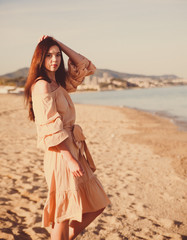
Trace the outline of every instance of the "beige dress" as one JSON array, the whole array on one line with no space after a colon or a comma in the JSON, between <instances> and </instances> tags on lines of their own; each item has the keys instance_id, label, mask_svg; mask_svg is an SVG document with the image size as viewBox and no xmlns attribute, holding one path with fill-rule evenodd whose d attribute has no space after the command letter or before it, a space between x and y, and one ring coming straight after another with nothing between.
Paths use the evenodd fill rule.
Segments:
<instances>
[{"instance_id":1,"label":"beige dress","mask_svg":"<svg viewBox=\"0 0 187 240\"><path fill-rule=\"evenodd\" d=\"M60 86L57 89L50 93L39 95L32 95L33 108L35 116L35 120L38 136L37 146L45 150L44 161L44 170L48 188L48 197L44 208L43 215L42 226L46 227L54 223L58 223L68 219L71 221L74 220L81 222L83 213L96 211L107 206L110 202L103 189L102 185L93 173L95 170L95 166L86 144L84 135L83 135L81 127L75 124L75 110L74 105L68 93L76 90L77 86L83 81L84 77L94 73L95 67L90 61L85 58L76 66L69 60L68 63L68 72L66 80L66 89ZM71 153L77 160L81 162L85 172L82 177L74 177L70 171L62 155L55 146L65 140Z\"/></svg>"}]
</instances>

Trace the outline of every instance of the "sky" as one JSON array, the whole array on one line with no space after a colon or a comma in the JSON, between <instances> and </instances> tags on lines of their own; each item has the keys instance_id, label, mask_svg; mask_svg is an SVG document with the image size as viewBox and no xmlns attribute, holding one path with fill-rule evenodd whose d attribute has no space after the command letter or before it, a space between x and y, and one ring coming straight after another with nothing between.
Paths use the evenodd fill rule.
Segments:
<instances>
[{"instance_id":1,"label":"sky","mask_svg":"<svg viewBox=\"0 0 187 240\"><path fill-rule=\"evenodd\" d=\"M97 68L108 69L121 72L149 75L153 75L174 74L187 79L187 0L89 0L0 0L0 43L1 48L0 67L0 75L8 73L25 67L29 67L34 51L40 37L44 34L50 35L61 41L69 47L85 56L93 62Z\"/></svg>"}]
</instances>

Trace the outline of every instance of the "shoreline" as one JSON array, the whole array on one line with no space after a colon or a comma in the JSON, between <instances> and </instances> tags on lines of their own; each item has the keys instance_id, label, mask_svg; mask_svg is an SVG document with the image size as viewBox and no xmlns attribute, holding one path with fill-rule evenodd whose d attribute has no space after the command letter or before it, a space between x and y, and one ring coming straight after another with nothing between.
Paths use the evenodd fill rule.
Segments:
<instances>
[{"instance_id":1,"label":"shoreline","mask_svg":"<svg viewBox=\"0 0 187 240\"><path fill-rule=\"evenodd\" d=\"M127 108L134 109L138 111L147 112L151 114L156 116L160 116L164 118L170 119L179 129L179 131L187 131L187 117L185 120L184 118L182 119L179 117L173 114L168 113L166 109L165 111L147 110L142 108L142 109L134 107L131 107L123 105L115 105L117 106L112 105L98 104L91 103L91 105L101 106L105 107L106 106L112 106L121 108L122 107ZM0 95L8 94L19 95L23 95L24 88L16 87L17 91L9 92L6 93L2 91L1 93L0 91ZM134 88L132 89L116 89L106 90L100 91L99 92L114 91L127 90L125 91L136 89L154 89L152 88ZM183 85L175 85L177 86L169 85L170 86L164 85L166 86L158 87L153 87L155 88L159 88L163 89L164 88L181 86ZM93 92L93 91L85 91L80 90L76 92L76 94L79 93L79 94ZM4 89L8 88L13 89L15 88L12 86L2 85L4 86L0 86L1 89L6 88ZM77 100L77 104L86 104L87 106L87 103L79 103ZM98 91L94 91L95 92L98 92ZM187 86L186 84L185 86Z\"/></svg>"},{"instance_id":2,"label":"shoreline","mask_svg":"<svg viewBox=\"0 0 187 240\"><path fill-rule=\"evenodd\" d=\"M133 109L138 111L148 113L154 116L156 116L167 119L177 127L179 131L182 131L187 132L187 120L185 121L186 120L181 120L176 116L168 113L164 111L160 112L162 111L158 111L150 110L150 111L142 109L133 108L129 107L123 107L126 108Z\"/></svg>"},{"instance_id":3,"label":"shoreline","mask_svg":"<svg viewBox=\"0 0 187 240\"><path fill-rule=\"evenodd\" d=\"M159 116L163 118L165 118L169 120L175 125L177 126L179 131L182 131L187 132L187 120L180 120L178 117L168 113L164 111L160 112L152 110L139 109L134 107L122 106L113 106L109 105L91 104L77 103L79 102L73 104L75 104L91 105L96 106L111 107L122 108L126 108L139 111L142 112L148 113L154 116ZM23 93L0 93L0 97L2 95L8 95L23 96Z\"/></svg>"},{"instance_id":4,"label":"shoreline","mask_svg":"<svg viewBox=\"0 0 187 240\"><path fill-rule=\"evenodd\" d=\"M152 110L139 109L134 107L122 106L103 105L99 104L93 104L81 103L77 102L74 104L81 105L86 105L102 107L109 107L118 109L131 109L139 112L146 113L147 113L153 116L162 118L166 119L176 126L180 132L181 131L187 132L187 120L179 120L179 118L178 117L163 111L161 112L156 111Z\"/></svg>"},{"instance_id":5,"label":"shoreline","mask_svg":"<svg viewBox=\"0 0 187 240\"><path fill-rule=\"evenodd\" d=\"M139 115L140 121L136 124L136 128L135 126L129 128L138 131L137 135L135 134L132 138L132 134L126 136L124 139L128 139L130 141L135 142L141 145L146 145L150 147L156 154L160 154L163 156L172 158L172 165L177 174L178 174L183 178L187 178L187 151L186 153L187 145L187 122L183 122L175 120L175 118L168 114L164 113L160 114L161 113L154 113L150 111L142 110L128 107L110 106L103 105L89 104L76 103L75 105L83 105L86 107L90 107L88 106L101 108L103 107L120 111L124 114L128 113L129 120L134 121L133 116ZM142 139L141 135L145 132L151 135L151 128L149 128L142 123L143 118L144 119L148 120L151 125L156 125L156 135L157 133L157 128L160 129L159 131L162 137L167 135L167 143L163 139L161 149L160 146L161 144L159 143L161 139L154 138L155 133L155 129L153 127L153 134L147 139ZM176 154L174 149L169 150L169 146L171 143L173 147L176 141L181 141L184 146L183 150L180 153L180 149ZM166 148L168 150L166 152L162 151L163 148Z\"/></svg>"},{"instance_id":6,"label":"shoreline","mask_svg":"<svg viewBox=\"0 0 187 240\"><path fill-rule=\"evenodd\" d=\"M165 113L155 113L150 111L142 110L134 108L127 107L99 105L93 104L87 104L77 103L74 105L80 105L102 108L102 107L116 110L122 112L123 114L128 113L129 120L133 120L133 116L139 115L140 119L141 117L140 124L139 122L135 128L130 126L131 130L137 129L138 134L133 136L127 134L124 139L128 139L130 141L135 142L141 145L146 145L150 147L153 151L155 153L165 157L170 157L172 160L172 164L173 168L177 174L181 177L185 179L187 178L187 151L186 153L187 145L187 122L182 122L177 120L169 114ZM167 142L164 138L160 144L161 139L154 138L154 129L152 135L146 139L142 139L141 134L144 134L144 132L151 134L148 130L147 126L143 126L142 121L144 118L149 120L151 124L156 125L159 130L162 137L167 135ZM175 146L176 141L181 141L183 146L181 146L182 150L179 149L176 153L175 148L170 150L170 145ZM156 133L157 135L157 128Z\"/></svg>"},{"instance_id":7,"label":"shoreline","mask_svg":"<svg viewBox=\"0 0 187 240\"><path fill-rule=\"evenodd\" d=\"M133 121L133 115L139 114L139 118L141 119L133 129L135 129L139 132L133 136L128 134L125 138L131 141L151 147L155 153L165 157L170 157L172 160L172 165L177 174L178 174L183 178L187 178L187 153L185 149L187 149L187 140L186 121L185 124L185 128L181 130L181 125L177 125L171 118L166 115L160 115L136 109L129 108L125 108L125 111L129 113L128 118ZM176 150L174 145L180 141L180 147ZM151 124L153 128L146 126L147 123ZM145 118L146 125L142 124L142 122ZM161 137L159 140L157 136L159 132ZM148 137L144 136L147 131Z\"/></svg>"}]
</instances>

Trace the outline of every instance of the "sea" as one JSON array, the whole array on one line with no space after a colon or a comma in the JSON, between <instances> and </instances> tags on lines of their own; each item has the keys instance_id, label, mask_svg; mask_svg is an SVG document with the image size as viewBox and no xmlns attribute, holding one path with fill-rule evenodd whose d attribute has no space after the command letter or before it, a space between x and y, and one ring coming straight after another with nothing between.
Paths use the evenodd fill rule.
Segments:
<instances>
[{"instance_id":1,"label":"sea","mask_svg":"<svg viewBox=\"0 0 187 240\"><path fill-rule=\"evenodd\" d=\"M178 126L180 130L187 131L187 85L180 86L173 86L158 88L137 89L119 90L104 91L90 92L77 92L70 95L74 103L87 104L101 105L106 106L129 107L135 109L146 111L154 114L169 118L172 121Z\"/></svg>"}]
</instances>

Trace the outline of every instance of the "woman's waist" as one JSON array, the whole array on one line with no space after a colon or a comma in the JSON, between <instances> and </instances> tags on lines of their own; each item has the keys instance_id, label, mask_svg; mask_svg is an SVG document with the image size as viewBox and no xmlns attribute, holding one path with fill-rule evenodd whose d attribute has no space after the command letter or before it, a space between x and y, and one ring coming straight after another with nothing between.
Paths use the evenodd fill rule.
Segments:
<instances>
[{"instance_id":1,"label":"woman's waist","mask_svg":"<svg viewBox=\"0 0 187 240\"><path fill-rule=\"evenodd\" d=\"M64 130L68 132L68 134L72 137L75 142L80 142L85 140L86 139L83 133L83 131L81 127L77 124L68 124L70 125L65 125L63 126Z\"/></svg>"},{"instance_id":2,"label":"woman's waist","mask_svg":"<svg viewBox=\"0 0 187 240\"><path fill-rule=\"evenodd\" d=\"M72 135L73 134L74 124L70 124L72 125L64 125L63 128L64 130L68 132L68 133Z\"/></svg>"}]
</instances>

